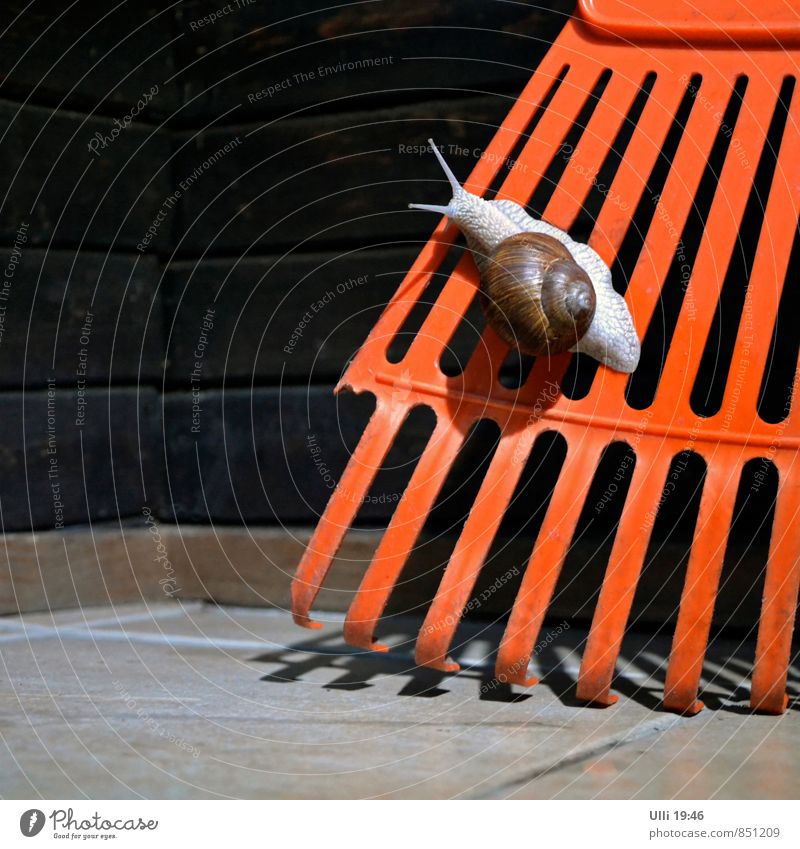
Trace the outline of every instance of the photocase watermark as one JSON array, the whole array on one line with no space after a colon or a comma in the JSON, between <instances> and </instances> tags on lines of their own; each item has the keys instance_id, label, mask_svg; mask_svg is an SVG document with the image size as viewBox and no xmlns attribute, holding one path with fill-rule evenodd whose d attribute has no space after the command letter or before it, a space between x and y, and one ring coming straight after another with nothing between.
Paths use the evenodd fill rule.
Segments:
<instances>
[{"instance_id":1,"label":"photocase watermark","mask_svg":"<svg viewBox=\"0 0 800 849\"><path fill-rule=\"evenodd\" d=\"M88 143L88 150L97 157L101 155L100 151L108 148L118 139L122 132L129 128L134 119L140 115L152 100L159 93L159 86L155 83L148 91L144 92L131 109L122 119L116 118L112 119L115 126L108 133L96 132Z\"/></svg>"},{"instance_id":2,"label":"photocase watermark","mask_svg":"<svg viewBox=\"0 0 800 849\"><path fill-rule=\"evenodd\" d=\"M315 316L321 312L339 296L359 288L369 281L369 274L356 277L351 277L337 284L335 289L326 291L322 296L310 305L293 330L282 350L288 355L293 354L298 344L303 338L305 332L312 322Z\"/></svg>"},{"instance_id":3,"label":"photocase watermark","mask_svg":"<svg viewBox=\"0 0 800 849\"><path fill-rule=\"evenodd\" d=\"M2 343L6 328L6 321L7 305L10 300L13 280L22 257L22 248L28 238L27 232L29 227L29 223L21 222L17 230L12 248L0 284L0 346Z\"/></svg>"},{"instance_id":4,"label":"photocase watermark","mask_svg":"<svg viewBox=\"0 0 800 849\"><path fill-rule=\"evenodd\" d=\"M390 504L399 502L403 493L393 492L384 492L376 494L369 493L365 494L354 493L345 487L340 487L337 491L341 492L348 501L363 504Z\"/></svg>"},{"instance_id":5,"label":"photocase watermark","mask_svg":"<svg viewBox=\"0 0 800 849\"><path fill-rule=\"evenodd\" d=\"M710 101L690 79L687 74L683 74L680 79L680 83L687 84L687 89L701 107L711 114L713 110L713 118L720 123L720 130L727 138L731 139L730 146L742 167L746 170L751 170L752 166L746 154L746 149L739 138L733 136L733 127L724 122L724 111L717 108L715 104Z\"/></svg>"},{"instance_id":6,"label":"photocase watermark","mask_svg":"<svg viewBox=\"0 0 800 849\"><path fill-rule=\"evenodd\" d=\"M194 365L189 377L192 400L191 417L191 433L200 433L200 420L202 411L201 402L201 378L206 350L209 343L210 334L214 327L215 309L208 307L202 319L198 340L193 353L194 357Z\"/></svg>"},{"instance_id":7,"label":"photocase watermark","mask_svg":"<svg viewBox=\"0 0 800 849\"><path fill-rule=\"evenodd\" d=\"M147 249L172 211L183 196L200 178L204 173L221 159L239 146L242 142L241 137L237 136L208 157L187 176L180 182L178 187L164 201L142 239L137 245L137 250L144 253Z\"/></svg>"},{"instance_id":8,"label":"photocase watermark","mask_svg":"<svg viewBox=\"0 0 800 849\"><path fill-rule=\"evenodd\" d=\"M531 653L530 657L518 660L506 671L489 681L481 685L480 692L484 694L501 686L508 684L510 679L516 676L523 668L527 669L530 659L537 656L554 642L562 634L569 630L570 626L565 619L560 625L549 631L544 637L539 640Z\"/></svg>"},{"instance_id":9,"label":"photocase watermark","mask_svg":"<svg viewBox=\"0 0 800 849\"><path fill-rule=\"evenodd\" d=\"M269 99L282 92L314 81L335 76L342 73L374 68L394 64L394 56L376 56L357 60L340 62L334 65L321 65L316 68L297 72L269 85L262 89L247 95L248 102L252 104L262 100Z\"/></svg>"},{"instance_id":10,"label":"photocase watermark","mask_svg":"<svg viewBox=\"0 0 800 849\"><path fill-rule=\"evenodd\" d=\"M65 809L55 809L46 817L41 809L29 809L20 816L20 832L27 837L33 837L39 834L45 826L47 818L51 821L52 835L54 839L86 840L93 839L109 840L118 837L114 832L153 831L158 829L159 820L145 820L140 817L109 819L105 818L97 811L87 817L76 815L74 809L72 807Z\"/></svg>"},{"instance_id":11,"label":"photocase watermark","mask_svg":"<svg viewBox=\"0 0 800 849\"><path fill-rule=\"evenodd\" d=\"M169 558L167 548L163 541L156 518L149 507L144 506L142 512L156 551L154 562L160 563L164 571L164 576L158 581L165 595L171 598L182 590L177 583L174 568Z\"/></svg>"},{"instance_id":12,"label":"photocase watermark","mask_svg":"<svg viewBox=\"0 0 800 849\"><path fill-rule=\"evenodd\" d=\"M516 446L513 457L513 462L517 464L525 463L535 440L535 435L532 430L532 426L540 419L546 409L554 404L560 394L560 386L557 382L548 380L538 394Z\"/></svg>"},{"instance_id":13,"label":"photocase watermark","mask_svg":"<svg viewBox=\"0 0 800 849\"><path fill-rule=\"evenodd\" d=\"M460 157L483 161L498 165L505 170L526 174L531 170L527 164L480 147L467 147L455 143L435 145L445 158ZM610 202L625 212L631 206L620 194L600 180L590 168L580 163L577 156L579 149L564 141L559 148L556 155L562 157L570 168L580 175ZM427 143L398 143L397 154L424 157L431 153L431 145Z\"/></svg>"},{"instance_id":14,"label":"photocase watermark","mask_svg":"<svg viewBox=\"0 0 800 849\"><path fill-rule=\"evenodd\" d=\"M86 422L88 351L94 318L94 314L88 309L84 317L84 321L80 331L78 358L76 373L77 382L76 391L76 410L75 425L82 428Z\"/></svg>"},{"instance_id":15,"label":"photocase watermark","mask_svg":"<svg viewBox=\"0 0 800 849\"><path fill-rule=\"evenodd\" d=\"M306 437L306 444L317 471L328 489L334 489L336 485L336 481L330 469L324 461L323 451L317 440L316 433L309 433Z\"/></svg>"},{"instance_id":16,"label":"photocase watermark","mask_svg":"<svg viewBox=\"0 0 800 849\"><path fill-rule=\"evenodd\" d=\"M136 698L129 693L122 682L115 680L111 684L122 699L128 709L134 712L137 718L144 723L147 727L161 738L166 740L179 749L186 752L196 759L200 754L200 749L196 746L189 743L183 738L170 732L144 708L139 705Z\"/></svg>"},{"instance_id":17,"label":"photocase watermark","mask_svg":"<svg viewBox=\"0 0 800 849\"><path fill-rule=\"evenodd\" d=\"M29 837L33 837L40 833L44 826L46 821L44 812L39 809L29 809L22 814L20 818L20 830L23 835Z\"/></svg>"},{"instance_id":18,"label":"photocase watermark","mask_svg":"<svg viewBox=\"0 0 800 849\"><path fill-rule=\"evenodd\" d=\"M604 183L598 180L598 175L585 165L580 164L577 157L578 149L566 142L561 145L559 152L567 163L567 167L579 174L608 201L623 211L629 210L630 206L618 193Z\"/></svg>"},{"instance_id":19,"label":"photocase watermark","mask_svg":"<svg viewBox=\"0 0 800 849\"><path fill-rule=\"evenodd\" d=\"M141 241L137 245L137 250L144 253L148 248L152 240L158 233L162 225L167 219L169 214L182 196L181 190L176 190L164 201Z\"/></svg>"},{"instance_id":20,"label":"photocase watermark","mask_svg":"<svg viewBox=\"0 0 800 849\"><path fill-rule=\"evenodd\" d=\"M195 31L199 30L205 27L214 25L218 20L240 10L256 4L258 0L235 0L200 18L190 21L188 25L190 30Z\"/></svg>"}]
</instances>

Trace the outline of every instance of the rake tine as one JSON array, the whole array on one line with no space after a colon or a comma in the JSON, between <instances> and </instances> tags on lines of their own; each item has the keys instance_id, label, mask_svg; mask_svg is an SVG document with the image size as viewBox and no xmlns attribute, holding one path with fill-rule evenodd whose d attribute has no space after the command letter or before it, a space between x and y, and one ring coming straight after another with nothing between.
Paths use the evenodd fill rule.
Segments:
<instances>
[{"instance_id":1,"label":"rake tine","mask_svg":"<svg viewBox=\"0 0 800 849\"><path fill-rule=\"evenodd\" d=\"M658 446L655 450L640 445L628 496L622 514L591 626L577 684L576 694L579 699L598 705L609 706L617 702L617 696L609 693L616 663L639 577L649 543L650 531L644 527L643 522L649 510L656 511L671 457Z\"/></svg>"},{"instance_id":2,"label":"rake tine","mask_svg":"<svg viewBox=\"0 0 800 849\"><path fill-rule=\"evenodd\" d=\"M519 157L519 161L524 163L524 168L512 169L498 193L498 199L512 199L524 205L532 196L551 162L561 148L565 136L580 114L589 92L594 88L605 69L604 65L593 62L583 56L573 62L567 75L533 133L527 141Z\"/></svg>"},{"instance_id":3,"label":"rake tine","mask_svg":"<svg viewBox=\"0 0 800 849\"><path fill-rule=\"evenodd\" d=\"M660 212L653 217L632 275L626 298L641 338L652 320L662 286L679 244L679 240L695 198L705 165L719 126L711 111L694 106L690 114L671 169L658 202ZM658 410L660 416L672 418L676 401L682 403L682 394L675 391L677 387L683 388L686 381L676 365L677 375L668 380L665 373L671 359L676 359L685 367L686 352L691 350L691 338L677 354L674 338L670 347L659 387L670 386L670 391L657 394L651 409ZM598 410L605 407L609 397L607 380L595 380L586 401ZM716 101L724 91L730 92L730 85L720 78L712 78L703 90L708 93L709 101ZM688 326L690 335L692 322L684 319L678 322L676 335ZM688 293L683 305L685 311L689 300ZM604 204L603 211L610 205Z\"/></svg>"},{"instance_id":4,"label":"rake tine","mask_svg":"<svg viewBox=\"0 0 800 849\"><path fill-rule=\"evenodd\" d=\"M645 70L639 69L638 77L613 74L588 122L577 147L572 153L569 167L565 170L543 215L546 220L557 221L570 225L574 220L597 175L604 160L621 127L646 75Z\"/></svg>"},{"instance_id":5,"label":"rake tine","mask_svg":"<svg viewBox=\"0 0 800 849\"><path fill-rule=\"evenodd\" d=\"M744 172L734 149L729 146L682 306L659 386L666 390L657 394L655 405L672 408L674 401L674 387L695 379L704 351L704 343L709 334L728 265L738 247L739 230L751 189L754 172ZM747 152L756 162L760 156L766 139L766 129L775 106L775 96L759 88L756 81L751 81L746 92L736 125L736 133L752 140Z\"/></svg>"},{"instance_id":6,"label":"rake tine","mask_svg":"<svg viewBox=\"0 0 800 849\"><path fill-rule=\"evenodd\" d=\"M459 261L449 278L435 304L410 346L406 356L409 362L438 362L442 352L455 332L477 291L479 276L471 256L465 254Z\"/></svg>"},{"instance_id":7,"label":"rake tine","mask_svg":"<svg viewBox=\"0 0 800 849\"><path fill-rule=\"evenodd\" d=\"M594 433L573 431L567 435L567 454L514 604L498 650L495 672L496 678L504 683L532 686L538 680L527 675L527 671L534 645L539 633L577 524L592 477L592 472L597 466L605 441L603 437Z\"/></svg>"},{"instance_id":8,"label":"rake tine","mask_svg":"<svg viewBox=\"0 0 800 849\"><path fill-rule=\"evenodd\" d=\"M684 89L676 80L666 73L662 73L657 78L612 183L609 196L624 199L625 209L607 201L602 206L590 241L601 255L610 259L616 256L645 187L647 178L652 171L683 97Z\"/></svg>"},{"instance_id":9,"label":"rake tine","mask_svg":"<svg viewBox=\"0 0 800 849\"><path fill-rule=\"evenodd\" d=\"M581 195L586 193L591 182L587 174L593 163L601 161L620 128L641 85L617 74L612 77L601 100L589 121L580 144L574 152L571 161L577 166L567 170L556 188L545 213L545 218L571 223L577 213ZM643 175L651 170L681 99L680 89L673 81L663 80L659 90L657 80L633 133L625 158L620 164L609 192L612 197L638 197L644 187ZM626 203L627 213L611 203L604 203L592 235L598 234L606 238L609 256L613 256L619 249L624 233L623 223L628 224L637 203ZM494 337L493 329L486 327L478 352L490 347ZM562 374L569 360L565 355L563 367L557 369ZM608 131L606 121L611 121L613 132ZM657 91L663 96L659 99L655 98ZM614 220L613 227L609 219L613 214ZM470 360L467 371L474 365Z\"/></svg>"},{"instance_id":10,"label":"rake tine","mask_svg":"<svg viewBox=\"0 0 800 849\"><path fill-rule=\"evenodd\" d=\"M534 417L542 414L548 409L555 405L561 397L561 390L564 374L573 356L567 353L550 357L539 357L534 364L527 379L518 391L517 400L520 405L532 408Z\"/></svg>"},{"instance_id":11,"label":"rake tine","mask_svg":"<svg viewBox=\"0 0 800 849\"><path fill-rule=\"evenodd\" d=\"M375 628L388 600L464 439L462 432L445 420L440 419L418 463L351 604L344 625L344 637L348 644L367 650L388 651L388 646L374 642Z\"/></svg>"},{"instance_id":12,"label":"rake tine","mask_svg":"<svg viewBox=\"0 0 800 849\"><path fill-rule=\"evenodd\" d=\"M637 326L649 326L662 286L680 243L680 238L693 205L704 170L719 129L720 119L696 101L692 107L659 200L656 214L652 218L643 247L633 272L628 294L628 299L633 315L637 317ZM719 103L726 101L732 90L730 82L718 76L703 79L700 90L707 102ZM677 347L673 341L669 353L675 356ZM689 294L684 299L683 309L688 308ZM663 375L659 385L668 385ZM650 285L652 280L660 281L658 286ZM682 325L679 321L676 333L680 331ZM671 396L666 402L675 399Z\"/></svg>"},{"instance_id":13,"label":"rake tine","mask_svg":"<svg viewBox=\"0 0 800 849\"><path fill-rule=\"evenodd\" d=\"M743 387L727 379L721 414L703 420L690 406L691 394L757 174L745 172L744 155L759 169L779 90L786 92L795 52L775 49L788 32L780 19L762 32L753 32L747 12L701 23L684 15L682 32L702 34L717 50L697 49L660 36L645 48L624 38L651 33L655 18L640 11L605 16L582 0L577 20L566 25L465 184L481 195L507 165L510 170L497 196L523 204L549 191L544 219L568 229L608 161L616 170L589 242L610 264L642 218L648 233L630 240L638 255L626 299L639 332L653 323L662 292L665 305L675 296L670 268L681 259L682 240L695 202L702 180L716 181L696 256L685 258L691 271L676 323L670 311L669 346L645 425L626 399L627 377L601 369L585 397L534 398L542 383L559 383L570 358L539 359L521 388L500 386L499 370L508 348L488 327L461 375L448 378L438 363L477 294L478 272L469 255L460 260L398 368L418 403L429 397L438 421L346 616L345 639L363 649L387 649L374 641L375 628L463 442L466 425L486 415L498 421L504 433L417 638L416 661L446 672L459 669L446 655L524 465L514 462L514 449L549 428L566 438L567 453L497 653L496 676L502 682L531 685L527 670L603 449L610 441L635 432L636 466L591 626L576 689L581 700L612 705L611 684L650 539L647 511L656 512L673 451L692 448L700 427L708 466L666 676L663 706L690 715L703 708L698 695L737 491L729 482L746 458L768 454L778 467L780 479L753 672L751 702L756 711L783 711L794 617L800 583L800 536L790 534L800 503L800 474L792 468L800 425L800 405L793 403L784 421L767 421L775 411L756 412L772 346L762 330L775 322L787 276L800 203L800 160L797 156L800 95L793 96L749 280L750 320L759 338L749 338L740 322L731 362L747 362L750 378ZM386 361L387 345L426 286L454 232L443 220L339 386L372 391L390 407L411 406L388 395L397 369ZM297 619L312 626L308 612L356 509L337 491L292 585ZM362 498L406 411L375 414L341 486ZM634 102L643 106L618 161L605 159ZM724 144L727 148L720 175L709 175L709 156ZM728 37L745 33L756 50L731 49ZM732 101L743 73L749 77L741 105ZM558 185L541 185L552 163L560 173ZM657 74L649 93L639 93L650 72Z\"/></svg>"},{"instance_id":14,"label":"rake tine","mask_svg":"<svg viewBox=\"0 0 800 849\"><path fill-rule=\"evenodd\" d=\"M419 634L416 649L416 663L445 672L457 672L460 664L447 660L447 653L464 609L506 508L524 468L532 442L525 446L518 432L512 432L501 439L461 533Z\"/></svg>"},{"instance_id":15,"label":"rake tine","mask_svg":"<svg viewBox=\"0 0 800 849\"><path fill-rule=\"evenodd\" d=\"M729 451L714 457L707 469L693 543L691 549L667 671L664 695L664 708L693 716L704 707L697 697L714 609L737 492L733 476L739 472L738 452Z\"/></svg>"},{"instance_id":16,"label":"rake tine","mask_svg":"<svg viewBox=\"0 0 800 849\"><path fill-rule=\"evenodd\" d=\"M463 372L463 383L464 391L473 393L482 391L487 385L493 385L497 390L512 392L512 390L506 390L499 382L499 375L500 369L509 350L508 344L501 339L489 324L482 331L481 337Z\"/></svg>"},{"instance_id":17,"label":"rake tine","mask_svg":"<svg viewBox=\"0 0 800 849\"><path fill-rule=\"evenodd\" d=\"M800 537L797 533L796 526L800 504L800 476L796 464L796 456L778 466L780 478L764 591L751 692L751 708L768 714L781 714L787 706L786 686L791 649L791 643L800 586Z\"/></svg>"},{"instance_id":18,"label":"rake tine","mask_svg":"<svg viewBox=\"0 0 800 849\"><path fill-rule=\"evenodd\" d=\"M406 414L406 410L398 405L394 407L379 402L322 516L301 561L292 584L292 610L295 623L304 627L319 628L321 624L310 619L309 612L340 546Z\"/></svg>"},{"instance_id":19,"label":"rake tine","mask_svg":"<svg viewBox=\"0 0 800 849\"><path fill-rule=\"evenodd\" d=\"M778 247L792 245L796 233L800 200L800 157L797 152L800 147L800 93L795 92L791 105L774 177L767 203L764 223L749 283L751 291L758 292L758 297L751 298L751 327L765 330L748 336L740 326L732 361L737 362L749 357L753 374L762 375L770 366L769 359L771 338L766 328L774 328L784 287L794 285L794 280L787 281L787 269L790 258L790 249L782 250ZM761 387L759 380L744 381L735 414L734 426L745 433L749 430L756 410ZM733 391L729 382L721 409L728 409Z\"/></svg>"},{"instance_id":20,"label":"rake tine","mask_svg":"<svg viewBox=\"0 0 800 849\"><path fill-rule=\"evenodd\" d=\"M486 149L485 162L486 167L491 166L491 174L486 173L486 180L481 167L485 163L480 161L466 182L474 186L488 186L507 158L521 135L529 126L533 116L546 98L558 77L565 71L565 78L569 78L570 72L563 56L549 52L514 103L506 119L500 127Z\"/></svg>"}]
</instances>

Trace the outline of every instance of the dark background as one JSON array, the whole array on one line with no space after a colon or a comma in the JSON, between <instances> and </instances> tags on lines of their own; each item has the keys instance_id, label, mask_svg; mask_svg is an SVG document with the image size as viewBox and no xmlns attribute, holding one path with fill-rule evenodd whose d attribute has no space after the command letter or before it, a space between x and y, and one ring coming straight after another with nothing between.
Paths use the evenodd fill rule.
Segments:
<instances>
[{"instance_id":1,"label":"dark background","mask_svg":"<svg viewBox=\"0 0 800 849\"><path fill-rule=\"evenodd\" d=\"M435 217L406 210L408 201L446 202L448 190L425 139L464 149L447 156L457 176L464 180L559 31L574 3L382 0L327 8L318 2L212 2L172 3L6 3L7 28L0 41L0 99L3 269L9 282L0 342L0 517L6 533L142 521L147 506L164 525L313 527L373 407L369 397L332 396L334 385L437 222ZM702 464L696 464L658 520L637 606L660 622L675 613L702 480ZM625 492L601 512L591 510L618 469L626 448L614 445L599 468L564 576L574 593L569 613L590 614ZM754 620L760 589L747 577L766 557L775 475L740 507L726 569L746 573L742 584L726 579L718 608L720 619ZM416 557L444 564L498 434L479 426L451 475L425 534L434 541ZM503 564L525 561L557 473L561 448L556 437L538 446L496 544ZM429 415L413 415L357 518L364 530L384 526L432 427ZM284 350L306 311L340 283L362 279L313 316L296 346ZM418 595L435 590L437 573L424 569ZM755 467L743 476L741 492L749 491Z\"/></svg>"},{"instance_id":2,"label":"dark background","mask_svg":"<svg viewBox=\"0 0 800 849\"><path fill-rule=\"evenodd\" d=\"M28 225L9 291L0 351L0 416L5 428L0 467L0 495L4 530L48 529L55 524L48 473L47 389L54 390L56 453L67 524L138 515L146 502L164 519L197 522L314 522L330 491L311 461L305 437L315 432L331 472L337 475L369 412L365 399L342 400L348 412L338 417L332 387L436 223L435 217L407 211L408 201L445 199L440 172L431 154L402 152L431 136L470 150L452 165L463 179L492 135L559 30L572 3L370 2L320 10L320 2L239 2L129 3L9 3L0 52L0 99L3 268L7 268L19 227ZM317 315L290 356L282 350L309 306L342 281L368 277ZM85 347L85 423L76 427L80 357ZM193 380L195 349L206 341L201 368ZM213 326L202 341L203 316L213 308ZM81 342L87 311L93 316L87 345ZM371 59L373 67L342 68L342 64ZM202 393L193 418L193 388ZM142 243L160 215L154 237Z\"/></svg>"}]
</instances>

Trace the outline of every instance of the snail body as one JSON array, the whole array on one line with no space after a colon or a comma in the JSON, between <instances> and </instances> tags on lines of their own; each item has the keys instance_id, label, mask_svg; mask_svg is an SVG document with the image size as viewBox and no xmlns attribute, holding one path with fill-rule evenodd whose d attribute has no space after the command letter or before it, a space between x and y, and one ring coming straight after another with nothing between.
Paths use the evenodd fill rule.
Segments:
<instances>
[{"instance_id":1,"label":"snail body","mask_svg":"<svg viewBox=\"0 0 800 849\"><path fill-rule=\"evenodd\" d=\"M531 217L521 206L511 200L487 201L467 191L459 184L433 141L428 140L451 185L453 195L446 207L414 203L408 206L446 215L463 232L480 274L482 307L488 321L500 337L510 345L535 356L556 354L569 351L587 354L614 370L629 373L635 370L640 357L640 344L625 300L613 289L610 269L592 248L571 239L567 233L548 223Z\"/></svg>"}]
</instances>

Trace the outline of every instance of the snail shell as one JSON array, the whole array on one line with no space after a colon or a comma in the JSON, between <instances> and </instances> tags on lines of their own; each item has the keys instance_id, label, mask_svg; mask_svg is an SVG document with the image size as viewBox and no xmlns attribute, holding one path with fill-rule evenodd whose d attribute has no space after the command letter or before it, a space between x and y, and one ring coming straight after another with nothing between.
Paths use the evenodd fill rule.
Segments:
<instances>
[{"instance_id":1,"label":"snail shell","mask_svg":"<svg viewBox=\"0 0 800 849\"><path fill-rule=\"evenodd\" d=\"M452 197L448 205L409 204L413 208L436 212L447 216L463 231L480 273L482 296L487 318L498 334L510 345L539 354L553 354L567 350L587 354L614 370L632 373L639 362L640 345L626 301L613 288L610 269L592 247L575 241L565 232L547 222L531 217L522 206L510 200L487 201L465 190L458 182L433 141L429 139L430 144L452 188ZM549 237L550 252L557 251L552 242L558 243L568 256L558 256L558 264L543 263L542 242L504 242L523 234ZM588 326L582 333L588 311L588 295L572 295L577 284L581 290L585 279L577 271L582 270L592 285L594 302ZM514 255L515 276L498 270L497 252L502 247L500 268L509 269L508 250ZM518 250L529 252L533 260L529 277L522 273L525 260L515 255ZM532 292L522 297L523 280L535 281L549 281L547 286L534 285ZM531 302L543 298L549 307L539 312L531 307ZM576 321L564 320L559 301ZM517 294L509 301L504 286ZM498 289L495 274L503 284Z\"/></svg>"},{"instance_id":2,"label":"snail shell","mask_svg":"<svg viewBox=\"0 0 800 849\"><path fill-rule=\"evenodd\" d=\"M501 242L493 252L481 279L481 305L488 321L503 340L524 353L537 356L563 353L575 345L588 331L596 310L596 297L590 277L574 260L571 254L559 240L545 234L525 232L514 235Z\"/></svg>"}]
</instances>

